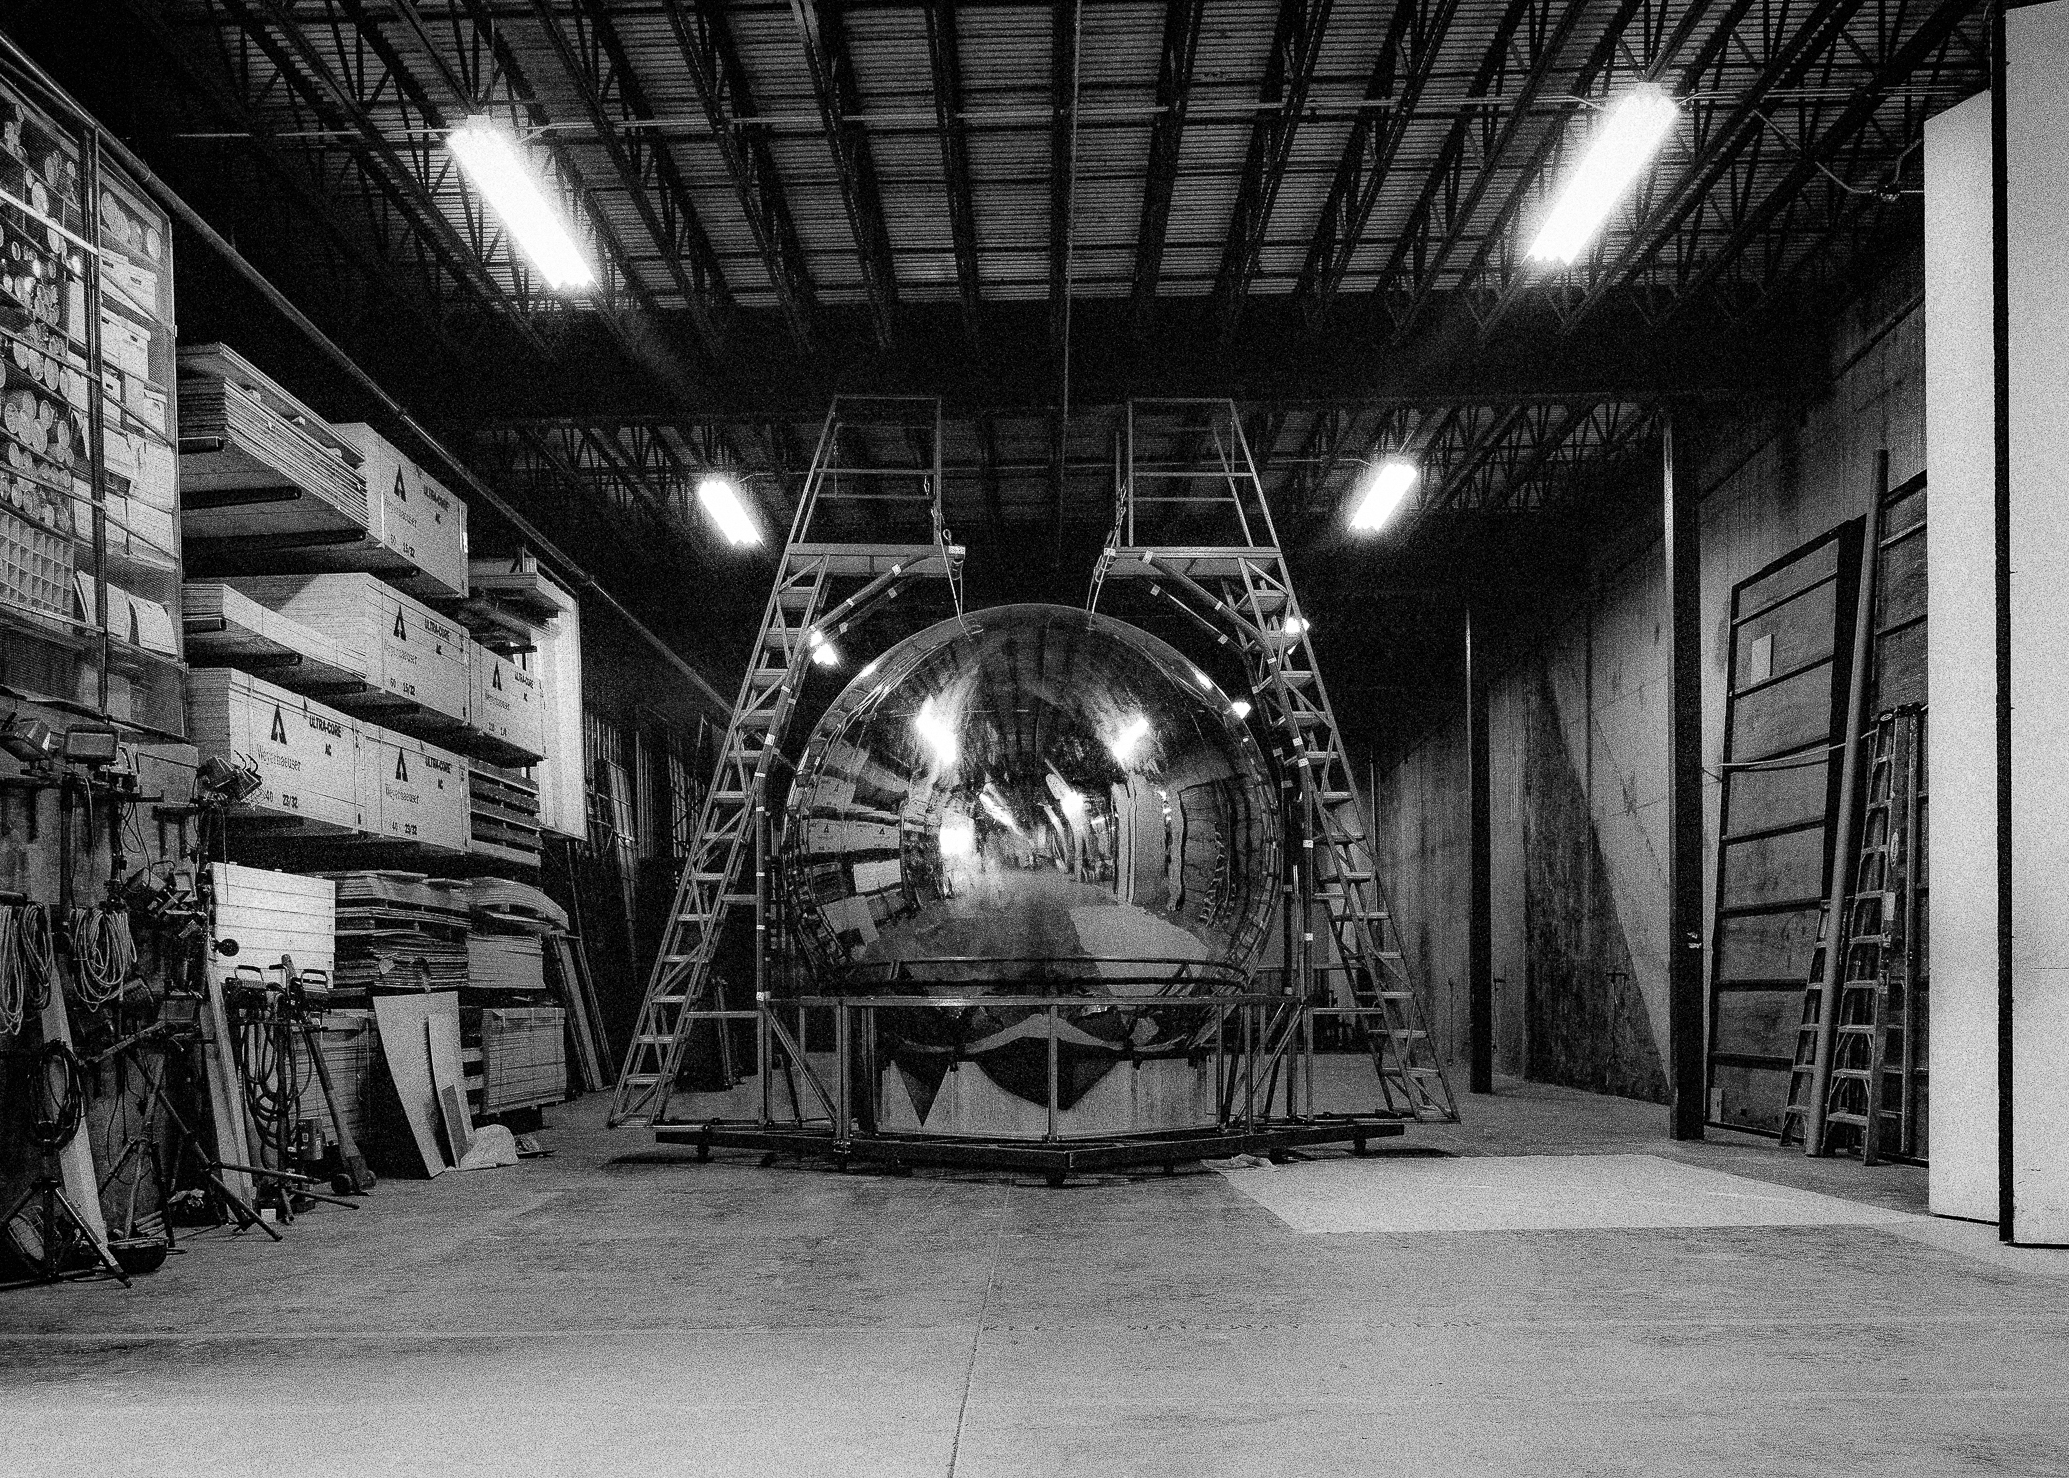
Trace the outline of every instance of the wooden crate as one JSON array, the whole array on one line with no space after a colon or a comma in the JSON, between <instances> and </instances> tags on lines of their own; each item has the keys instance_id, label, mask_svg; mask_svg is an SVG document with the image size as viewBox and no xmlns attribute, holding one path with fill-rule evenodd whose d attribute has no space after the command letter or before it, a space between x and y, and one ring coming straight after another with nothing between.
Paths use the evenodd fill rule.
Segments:
<instances>
[{"instance_id":1,"label":"wooden crate","mask_svg":"<svg viewBox=\"0 0 2069 1478\"><path fill-rule=\"evenodd\" d=\"M460 599L468 595L468 529L466 504L365 423L344 423L333 429L362 455L361 471L368 489L369 527L374 539L407 562L407 568L388 576L392 583L421 598Z\"/></svg>"},{"instance_id":2,"label":"wooden crate","mask_svg":"<svg viewBox=\"0 0 2069 1478\"><path fill-rule=\"evenodd\" d=\"M466 760L413 736L396 733L369 724L362 727L360 753L360 802L375 835L447 851L465 852L470 839L470 793Z\"/></svg>"},{"instance_id":3,"label":"wooden crate","mask_svg":"<svg viewBox=\"0 0 2069 1478\"><path fill-rule=\"evenodd\" d=\"M538 680L509 659L469 640L471 728L475 731L474 751L505 765L534 763L544 757L544 703Z\"/></svg>"},{"instance_id":4,"label":"wooden crate","mask_svg":"<svg viewBox=\"0 0 2069 1478\"><path fill-rule=\"evenodd\" d=\"M319 972L327 983L336 968L336 885L333 880L226 863L212 863L211 872L215 900L210 949L223 969L234 965L277 966L283 955L292 958L298 972ZM234 951L225 952L224 943L234 943Z\"/></svg>"},{"instance_id":5,"label":"wooden crate","mask_svg":"<svg viewBox=\"0 0 2069 1478\"><path fill-rule=\"evenodd\" d=\"M367 830L368 818L360 799L358 726L353 720L312 700L242 672L226 669L194 669L189 676L189 737L205 755L218 755L234 765L256 769L261 787L237 808L240 812L293 817L314 828L349 832Z\"/></svg>"},{"instance_id":6,"label":"wooden crate","mask_svg":"<svg viewBox=\"0 0 2069 1478\"><path fill-rule=\"evenodd\" d=\"M563 1009L556 1007L485 1008L482 1013L483 1113L496 1114L524 1107L562 1102L566 1096L565 1027Z\"/></svg>"},{"instance_id":7,"label":"wooden crate","mask_svg":"<svg viewBox=\"0 0 2069 1478\"><path fill-rule=\"evenodd\" d=\"M422 603L367 574L332 574L238 577L225 582L263 606L332 635L342 645L365 655L368 691L338 698L339 705L353 712L377 716L383 726L434 735L467 724L471 708L466 632Z\"/></svg>"}]
</instances>

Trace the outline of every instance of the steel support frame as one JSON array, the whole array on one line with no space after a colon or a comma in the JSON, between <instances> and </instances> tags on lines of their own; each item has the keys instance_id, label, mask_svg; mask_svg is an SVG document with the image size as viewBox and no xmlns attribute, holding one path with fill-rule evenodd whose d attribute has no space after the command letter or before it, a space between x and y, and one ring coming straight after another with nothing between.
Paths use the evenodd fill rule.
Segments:
<instances>
[{"instance_id":1,"label":"steel support frame","mask_svg":"<svg viewBox=\"0 0 2069 1478\"><path fill-rule=\"evenodd\" d=\"M1259 110L1254 120L1212 295L1223 338L1232 332L1246 300L1291 155L1322 46L1332 0L1281 0L1259 92Z\"/></svg>"},{"instance_id":2,"label":"steel support frame","mask_svg":"<svg viewBox=\"0 0 2069 1478\"><path fill-rule=\"evenodd\" d=\"M815 286L772 150L768 126L758 122L756 101L722 0L662 0L678 48L761 255L764 269L793 336L801 347L812 347L817 334Z\"/></svg>"},{"instance_id":3,"label":"steel support frame","mask_svg":"<svg viewBox=\"0 0 2069 1478\"><path fill-rule=\"evenodd\" d=\"M1224 400L1133 401L1127 406L1112 533L1095 569L1089 605L1096 608L1108 581L1146 585L1151 597L1163 596L1233 646L1245 669L1258 720L1295 792L1301 835L1301 866L1316 900L1324 904L1352 999L1335 1003L1391 1013L1374 1043L1374 1063L1388 1101L1419 1118L1456 1119L1457 1105L1418 990L1408 973L1373 857L1365 810L1284 556L1237 408ZM1150 450L1144 423L1158 419L1176 453L1159 458ZM1175 526L1195 537L1183 545L1163 541ZM1159 507L1177 503L1181 514L1159 517ZM1194 505L1208 499L1218 510L1201 515ZM1181 492L1156 491L1174 483Z\"/></svg>"},{"instance_id":4,"label":"steel support frame","mask_svg":"<svg viewBox=\"0 0 2069 1478\"><path fill-rule=\"evenodd\" d=\"M845 0L790 0L840 193L854 239L877 342L887 346L894 337L893 311L899 299L892 244L884 215L876 167L867 131L861 120L864 108L847 44L844 18Z\"/></svg>"},{"instance_id":5,"label":"steel support frame","mask_svg":"<svg viewBox=\"0 0 2069 1478\"><path fill-rule=\"evenodd\" d=\"M951 544L941 506L941 408L938 399L911 397L837 397L828 410L720 748L714 775L700 802L696 831L681 871L610 1111L612 1125L661 1123L674 1091L694 1024L721 987L718 955L742 909L753 912L756 977L762 979L772 904L766 887L738 891L749 855L759 850L773 768L784 760L783 749L813 652L822 643L845 635L878 604L919 579L944 578L959 612L962 550ZM895 474L915 481L909 494L873 487L867 496L874 521L884 522L886 496L908 501L925 511L933 542L902 545L861 541L829 542L819 537L819 517L827 506L842 501L843 431L859 422L891 421L901 433L911 429L915 409L930 425L926 454ZM860 586L838 599L837 584ZM872 469L871 483L884 481L883 469Z\"/></svg>"}]
</instances>

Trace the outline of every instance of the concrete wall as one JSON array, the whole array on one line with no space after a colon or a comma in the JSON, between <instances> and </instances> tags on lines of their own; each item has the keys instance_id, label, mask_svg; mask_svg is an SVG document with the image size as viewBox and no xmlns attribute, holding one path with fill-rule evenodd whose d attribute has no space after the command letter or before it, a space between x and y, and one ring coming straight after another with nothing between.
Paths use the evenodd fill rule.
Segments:
<instances>
[{"instance_id":1,"label":"concrete wall","mask_svg":"<svg viewBox=\"0 0 2069 1478\"><path fill-rule=\"evenodd\" d=\"M1491 697L1497 1070L1598 1091L1665 1101L1667 665L1662 549L1656 510L1649 521L1604 528L1590 567L1536 615L1536 632L1509 645ZM1922 271L1907 260L1856 306L1829 348L1833 383L1815 398L1778 407L1708 409L1694 439L1702 508L1702 614L1707 888L1712 896L1731 586L1869 505L1877 450L1889 449L1893 485L1924 468ZM1435 998L1439 1039L1458 1060L1465 1047L1464 966L1468 897L1463 718L1440 726L1378 782L1380 854L1412 961L1422 962Z\"/></svg>"}]
</instances>

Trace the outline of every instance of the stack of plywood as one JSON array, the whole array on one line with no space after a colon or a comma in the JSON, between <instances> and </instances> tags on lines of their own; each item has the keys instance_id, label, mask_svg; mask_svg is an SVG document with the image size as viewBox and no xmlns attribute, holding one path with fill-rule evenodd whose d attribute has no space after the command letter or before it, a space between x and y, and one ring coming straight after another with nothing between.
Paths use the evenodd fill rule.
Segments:
<instances>
[{"instance_id":1,"label":"stack of plywood","mask_svg":"<svg viewBox=\"0 0 2069 1478\"><path fill-rule=\"evenodd\" d=\"M561 1102L566 1096L565 1017L560 1007L485 1008L481 1019L482 1113L497 1114L519 1108Z\"/></svg>"},{"instance_id":2,"label":"stack of plywood","mask_svg":"<svg viewBox=\"0 0 2069 1478\"><path fill-rule=\"evenodd\" d=\"M538 817L538 789L535 783L515 773L477 764L470 767L470 852L536 868L540 859L540 831Z\"/></svg>"},{"instance_id":3,"label":"stack of plywood","mask_svg":"<svg viewBox=\"0 0 2069 1478\"><path fill-rule=\"evenodd\" d=\"M381 836L452 852L467 852L471 837L471 791L466 760L420 739L365 724L360 731L359 789L370 830Z\"/></svg>"},{"instance_id":4,"label":"stack of plywood","mask_svg":"<svg viewBox=\"0 0 2069 1478\"><path fill-rule=\"evenodd\" d=\"M545 754L544 723L545 708L538 681L514 661L470 640L468 644L471 726L475 733L474 752L507 765L524 765L538 762Z\"/></svg>"},{"instance_id":5,"label":"stack of plywood","mask_svg":"<svg viewBox=\"0 0 2069 1478\"><path fill-rule=\"evenodd\" d=\"M469 939L468 983L473 989L506 992L544 993L545 987L542 941L538 934L476 934Z\"/></svg>"},{"instance_id":6,"label":"stack of plywood","mask_svg":"<svg viewBox=\"0 0 2069 1478\"><path fill-rule=\"evenodd\" d=\"M366 534L368 515L366 488L358 469L360 456L314 413L226 346L208 343L179 351L179 396L182 492L186 536L195 540L263 538L273 543L305 535L320 538Z\"/></svg>"},{"instance_id":7,"label":"stack of plywood","mask_svg":"<svg viewBox=\"0 0 2069 1478\"><path fill-rule=\"evenodd\" d=\"M281 687L318 695L344 693L365 686L367 663L363 651L334 640L332 636L258 604L234 588L218 583L189 583L182 588L182 610L186 652L191 662L232 667L263 675Z\"/></svg>"},{"instance_id":8,"label":"stack of plywood","mask_svg":"<svg viewBox=\"0 0 2069 1478\"><path fill-rule=\"evenodd\" d=\"M399 558L401 567L382 571L392 583L412 594L427 599L462 599L468 595L468 530L466 505L372 428L362 423L345 423L332 429L362 455L361 471L367 487L370 535L380 546Z\"/></svg>"},{"instance_id":9,"label":"stack of plywood","mask_svg":"<svg viewBox=\"0 0 2069 1478\"><path fill-rule=\"evenodd\" d=\"M338 937L337 985L340 989L443 990L466 985L468 962L468 900L463 886L401 872L351 872L327 874L337 885Z\"/></svg>"},{"instance_id":10,"label":"stack of plywood","mask_svg":"<svg viewBox=\"0 0 2069 1478\"><path fill-rule=\"evenodd\" d=\"M368 692L338 701L358 712L378 712L384 724L437 735L465 725L471 712L467 633L420 602L367 574L346 573L244 577L228 582L251 599L302 624L331 634L340 644L364 654Z\"/></svg>"},{"instance_id":11,"label":"stack of plywood","mask_svg":"<svg viewBox=\"0 0 2069 1478\"><path fill-rule=\"evenodd\" d=\"M278 817L293 817L309 828L350 832L371 829L360 788L357 725L341 713L245 673L226 669L196 669L189 675L189 736L204 754L218 756L235 766L256 772L260 786L242 803L250 810Z\"/></svg>"}]
</instances>

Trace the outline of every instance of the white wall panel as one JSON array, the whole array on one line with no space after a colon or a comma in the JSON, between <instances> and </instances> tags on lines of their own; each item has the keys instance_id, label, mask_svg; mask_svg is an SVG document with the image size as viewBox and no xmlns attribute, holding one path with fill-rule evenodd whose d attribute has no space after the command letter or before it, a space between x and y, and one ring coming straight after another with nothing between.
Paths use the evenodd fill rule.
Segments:
<instances>
[{"instance_id":1,"label":"white wall panel","mask_svg":"<svg viewBox=\"0 0 2069 1478\"><path fill-rule=\"evenodd\" d=\"M2069 484L2069 203L2069 2L2013 10L2007 15L2006 154L2007 181L2012 598L2013 804L2012 1241L2069 1244L2069 906L2069 745Z\"/></svg>"},{"instance_id":2,"label":"white wall panel","mask_svg":"<svg viewBox=\"0 0 2069 1478\"><path fill-rule=\"evenodd\" d=\"M1998 1214L1995 694L1994 509L1989 98L1980 95L1927 121L1925 150L1926 408L1928 459L1928 687L1930 695L1929 789L1932 796L1930 1111L1930 1205L1935 1213L1995 1222Z\"/></svg>"}]
</instances>

